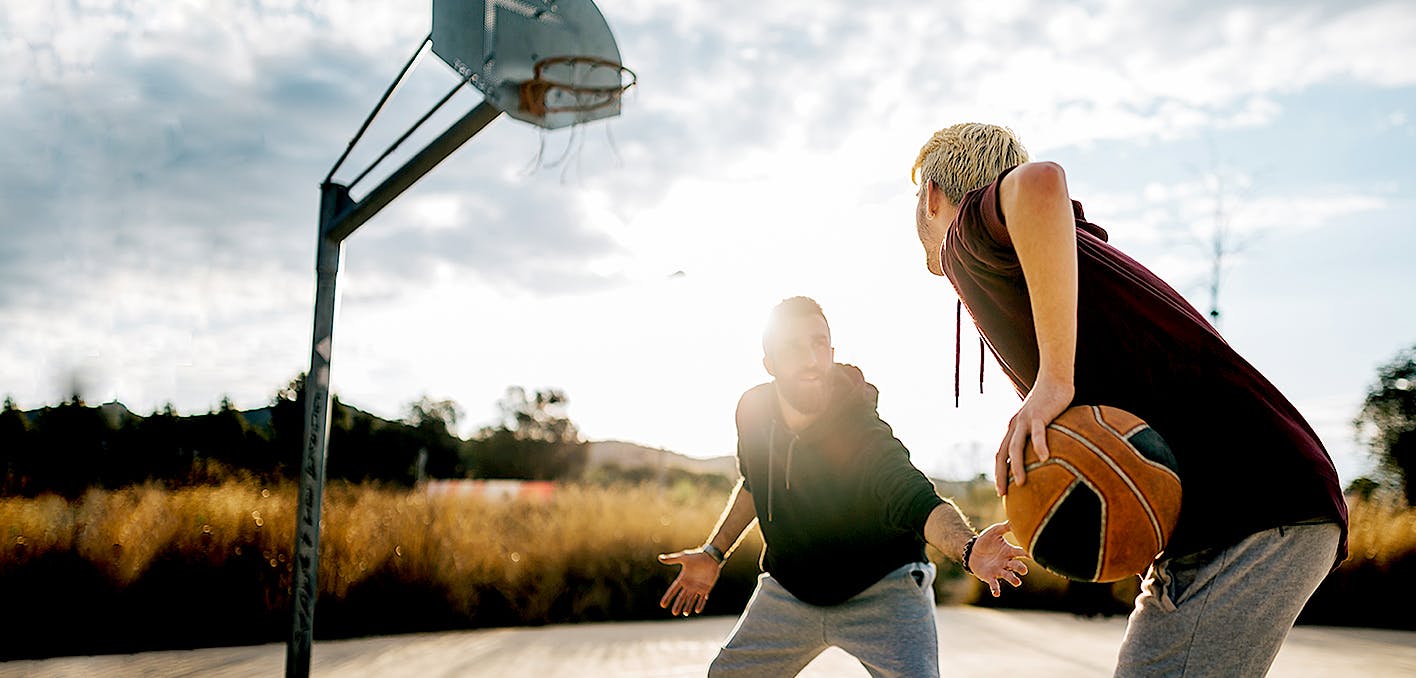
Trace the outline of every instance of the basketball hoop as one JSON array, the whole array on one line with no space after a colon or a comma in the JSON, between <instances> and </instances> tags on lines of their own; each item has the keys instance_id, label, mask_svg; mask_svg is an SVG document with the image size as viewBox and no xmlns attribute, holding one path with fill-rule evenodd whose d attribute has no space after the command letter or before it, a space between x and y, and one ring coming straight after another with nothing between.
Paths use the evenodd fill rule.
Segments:
<instances>
[{"instance_id":1,"label":"basketball hoop","mask_svg":"<svg viewBox=\"0 0 1416 678\"><path fill-rule=\"evenodd\" d=\"M539 60L534 65L532 78L522 83L519 88L519 101L522 110L538 118L542 118L551 113L579 113L610 107L618 102L624 92L637 83L637 74L621 64L603 58L588 56L557 56ZM585 84L587 83L607 83L612 76L616 84ZM630 77L628 82L623 82L626 74Z\"/></svg>"},{"instance_id":2,"label":"basketball hoop","mask_svg":"<svg viewBox=\"0 0 1416 678\"><path fill-rule=\"evenodd\" d=\"M306 678L310 672L315 600L318 593L321 511L333 400L329 380L342 241L502 113L547 130L571 126L572 139L582 124L619 115L621 94L638 80L635 74L622 66L617 42L593 0L432 0L432 30L385 93L323 181L316 252L316 294L309 380L305 400L303 449L301 454L291 592L293 618L287 644L286 677ZM333 176L430 42L432 51L459 75L460 83L349 184L336 183ZM469 83L483 93L484 99L357 201L349 189L387 157L463 87ZM540 59L539 55L577 55Z\"/></svg>"}]
</instances>

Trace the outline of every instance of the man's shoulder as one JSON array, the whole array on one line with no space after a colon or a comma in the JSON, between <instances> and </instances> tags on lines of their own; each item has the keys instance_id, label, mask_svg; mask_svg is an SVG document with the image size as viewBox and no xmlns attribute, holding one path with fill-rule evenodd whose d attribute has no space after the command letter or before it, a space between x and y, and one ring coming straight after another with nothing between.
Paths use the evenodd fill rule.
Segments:
<instances>
[{"instance_id":1,"label":"man's shoulder","mask_svg":"<svg viewBox=\"0 0 1416 678\"><path fill-rule=\"evenodd\" d=\"M740 423L746 418L758 418L771 415L771 407L775 405L775 386L769 382L760 384L749 389L743 393L738 402L736 409L736 418Z\"/></svg>"}]
</instances>

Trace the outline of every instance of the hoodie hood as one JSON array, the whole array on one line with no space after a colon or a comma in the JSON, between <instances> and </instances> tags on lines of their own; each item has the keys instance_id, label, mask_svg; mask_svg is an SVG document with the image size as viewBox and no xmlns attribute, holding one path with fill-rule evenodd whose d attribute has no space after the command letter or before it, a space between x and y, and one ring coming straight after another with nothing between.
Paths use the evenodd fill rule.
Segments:
<instances>
[{"instance_id":1,"label":"hoodie hood","mask_svg":"<svg viewBox=\"0 0 1416 678\"><path fill-rule=\"evenodd\" d=\"M878 389L866 381L861 370L853 365L837 363L833 365L830 376L832 382L827 406L812 424L795 434L798 438L811 443L830 435L843 427L852 425L859 417L878 418ZM780 409L777 415L780 421Z\"/></svg>"}]
</instances>

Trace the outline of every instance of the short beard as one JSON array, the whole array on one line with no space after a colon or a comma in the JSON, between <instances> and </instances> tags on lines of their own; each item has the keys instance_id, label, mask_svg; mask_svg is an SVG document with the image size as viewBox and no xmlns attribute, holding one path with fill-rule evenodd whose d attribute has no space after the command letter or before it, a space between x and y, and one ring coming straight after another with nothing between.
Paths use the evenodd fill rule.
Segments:
<instances>
[{"instance_id":1,"label":"short beard","mask_svg":"<svg viewBox=\"0 0 1416 678\"><path fill-rule=\"evenodd\" d=\"M817 414L825 410L830 398L830 371L824 371L817 387L806 386L794 380L776 380L776 389L784 401L801 414L812 415Z\"/></svg>"}]
</instances>

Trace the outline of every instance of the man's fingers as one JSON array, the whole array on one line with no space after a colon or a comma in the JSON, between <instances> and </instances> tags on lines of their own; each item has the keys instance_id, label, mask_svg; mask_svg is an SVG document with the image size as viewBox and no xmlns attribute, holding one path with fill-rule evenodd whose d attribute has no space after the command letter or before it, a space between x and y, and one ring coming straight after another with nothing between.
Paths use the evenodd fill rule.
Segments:
<instances>
[{"instance_id":1,"label":"man's fingers","mask_svg":"<svg viewBox=\"0 0 1416 678\"><path fill-rule=\"evenodd\" d=\"M1007 488L1007 445L1009 438L1006 435L995 457L995 477L996 491L999 496L1005 496Z\"/></svg>"},{"instance_id":2,"label":"man's fingers","mask_svg":"<svg viewBox=\"0 0 1416 678\"><path fill-rule=\"evenodd\" d=\"M704 608L708 596L707 591L691 591L686 587L681 585L676 581L660 601L660 607L669 609L673 616L686 616L695 612L701 613Z\"/></svg>"},{"instance_id":3,"label":"man's fingers","mask_svg":"<svg viewBox=\"0 0 1416 678\"><path fill-rule=\"evenodd\" d=\"M666 608L681 589L681 586L677 578L670 586L663 597L661 599L660 604L661 608Z\"/></svg>"},{"instance_id":4,"label":"man's fingers","mask_svg":"<svg viewBox=\"0 0 1416 678\"><path fill-rule=\"evenodd\" d=\"M681 564L683 556L685 552L682 551L669 554L660 554L658 557L659 561L664 564Z\"/></svg>"},{"instance_id":5,"label":"man's fingers","mask_svg":"<svg viewBox=\"0 0 1416 678\"><path fill-rule=\"evenodd\" d=\"M1039 459L1043 461L1047 460L1050 456L1050 451L1047 445L1046 438L1046 433L1048 422L1044 422L1040 420L1034 420L1032 423L1032 442Z\"/></svg>"},{"instance_id":6,"label":"man's fingers","mask_svg":"<svg viewBox=\"0 0 1416 678\"><path fill-rule=\"evenodd\" d=\"M1009 461L1012 468L1012 479L1020 486L1024 485L1026 473L1024 468L1023 457L1024 444L1026 439L1026 431L1021 427L1017 427L1010 437L1008 453Z\"/></svg>"}]
</instances>

